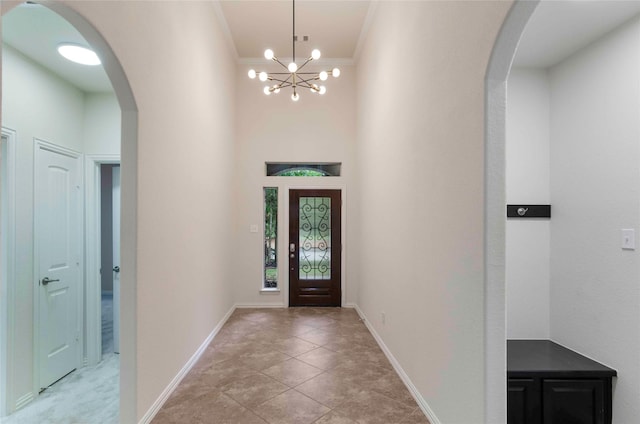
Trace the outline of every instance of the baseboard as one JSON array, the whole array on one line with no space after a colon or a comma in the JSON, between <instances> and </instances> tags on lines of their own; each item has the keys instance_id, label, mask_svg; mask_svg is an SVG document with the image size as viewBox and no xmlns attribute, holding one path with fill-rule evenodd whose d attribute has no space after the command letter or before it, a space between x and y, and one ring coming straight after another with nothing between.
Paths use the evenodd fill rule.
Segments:
<instances>
[{"instance_id":1,"label":"baseboard","mask_svg":"<svg viewBox=\"0 0 640 424\"><path fill-rule=\"evenodd\" d=\"M15 408L13 412L15 412L21 409L30 403L34 400L34 394L31 392L29 392L17 399L15 404Z\"/></svg>"},{"instance_id":2,"label":"baseboard","mask_svg":"<svg viewBox=\"0 0 640 424\"><path fill-rule=\"evenodd\" d=\"M431 424L441 424L440 420L438 419L433 411L419 392L399 363L388 348L373 326L369 322L363 311L359 307L356 303L352 306L344 306L347 307L354 307L361 318L390 362L397 373L413 397L422 411L427 417Z\"/></svg>"},{"instance_id":3,"label":"baseboard","mask_svg":"<svg viewBox=\"0 0 640 424\"><path fill-rule=\"evenodd\" d=\"M235 308L239 309L254 308L285 308L287 307L283 304L263 303L249 303L245 304L237 304L236 303Z\"/></svg>"},{"instance_id":4,"label":"baseboard","mask_svg":"<svg viewBox=\"0 0 640 424\"><path fill-rule=\"evenodd\" d=\"M183 367L161 394L144 416L140 419L139 424L149 424L173 392L178 386L182 380L188 373L196 363L205 350L232 314L236 308L235 304L225 315L201 345Z\"/></svg>"}]
</instances>

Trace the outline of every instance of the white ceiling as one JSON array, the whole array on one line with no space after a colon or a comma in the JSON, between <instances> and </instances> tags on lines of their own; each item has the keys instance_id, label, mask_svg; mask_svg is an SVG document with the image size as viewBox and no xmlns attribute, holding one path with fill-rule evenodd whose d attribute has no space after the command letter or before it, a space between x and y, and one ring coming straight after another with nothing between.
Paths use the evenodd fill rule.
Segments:
<instances>
[{"instance_id":1,"label":"white ceiling","mask_svg":"<svg viewBox=\"0 0 640 424\"><path fill-rule=\"evenodd\" d=\"M296 45L296 58L308 57L313 49L317 48L321 50L323 57L328 58L353 59L364 27L371 2L367 0L348 1L340 0L298 0L295 4L295 16L296 34L299 40ZM234 1L228 0L220 2L221 13L219 17L228 28L235 49L240 59L262 59L265 48L271 48L279 58L288 58L292 57L293 16L292 1L275 0L262 0ZM309 42L302 41L303 36L309 36Z\"/></svg>"},{"instance_id":2,"label":"white ceiling","mask_svg":"<svg viewBox=\"0 0 640 424\"><path fill-rule=\"evenodd\" d=\"M44 6L23 4L6 14L2 19L2 33L3 41L23 54L79 88L86 92L112 92L113 90L109 80L102 66L87 66L73 63L60 56L57 51L58 43L67 42L89 46L77 30L65 20Z\"/></svg>"},{"instance_id":3,"label":"white ceiling","mask_svg":"<svg viewBox=\"0 0 640 424\"><path fill-rule=\"evenodd\" d=\"M548 67L553 65L640 13L640 0L543 0L537 8L520 42L514 64L520 67ZM3 41L86 92L111 92L112 88L102 66L88 67L71 63L58 55L56 48L61 41L88 44L69 23L45 7L34 5L21 5L5 15L2 22ZM366 34L368 19L376 2L368 0L297 0L296 5L296 32L299 38L308 34L310 41L296 43L297 58L308 56L313 48L320 48L324 58L354 60L359 46ZM266 48L272 48L279 57L287 60L291 55L292 17L291 0L223 0L216 3L217 16L227 33L228 39L240 62L264 61L262 54Z\"/></svg>"},{"instance_id":4,"label":"white ceiling","mask_svg":"<svg viewBox=\"0 0 640 424\"><path fill-rule=\"evenodd\" d=\"M543 0L536 9L526 28L518 47L514 63L517 67L532 67L545 68L555 65L578 50L588 45L634 16L640 13L640 0Z\"/></svg>"}]
</instances>

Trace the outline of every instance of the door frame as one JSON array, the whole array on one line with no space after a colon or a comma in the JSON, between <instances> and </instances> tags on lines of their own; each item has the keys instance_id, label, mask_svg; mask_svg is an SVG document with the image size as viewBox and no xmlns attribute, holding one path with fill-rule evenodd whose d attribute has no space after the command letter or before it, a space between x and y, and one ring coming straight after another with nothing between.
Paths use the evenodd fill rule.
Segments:
<instances>
[{"instance_id":1,"label":"door frame","mask_svg":"<svg viewBox=\"0 0 640 424\"><path fill-rule=\"evenodd\" d=\"M13 370L14 352L9 347L14 345L15 330L14 326L15 288L15 221L16 141L17 136L16 131L2 126L1 132L2 137L6 137L6 144L0 141L4 148L6 168L6 181L2 180L2 187L0 193L6 200L8 204L1 206L6 212L5 216L0 213L1 225L5 228L0 245L0 288L0 305L0 418L15 409L13 387Z\"/></svg>"},{"instance_id":2,"label":"door frame","mask_svg":"<svg viewBox=\"0 0 640 424\"><path fill-rule=\"evenodd\" d=\"M78 195L77 215L82 220L79 226L80 230L77 236L77 241L80 255L79 260L80 264L77 271L78 277L78 289L76 303L78 346L76 353L76 368L81 368L84 364L83 357L84 335L82 330L84 313L84 288L82 283L84 279L84 260L83 256L84 222L83 206L84 202L83 179L83 154L74 150L34 137L33 142L34 154L33 187L34 191L33 238L33 283L33 325L34 331L33 350L34 354L33 361L33 393L37 397L41 389L40 380L40 356L41 352L40 339L40 292L38 283L40 271L39 235L35 210L38 206L36 202L36 196L38 192L38 172L39 168L38 157L38 150L42 148L49 151L71 157L79 161L78 172L78 182L79 186Z\"/></svg>"},{"instance_id":3,"label":"door frame","mask_svg":"<svg viewBox=\"0 0 640 424\"><path fill-rule=\"evenodd\" d=\"M120 165L121 161L120 155L85 155L85 230L84 234L85 250L85 273L86 315L85 330L86 340L86 358L88 366L97 364L102 360L101 293L101 184L101 165L105 164Z\"/></svg>"},{"instance_id":4,"label":"door frame","mask_svg":"<svg viewBox=\"0 0 640 424\"><path fill-rule=\"evenodd\" d=\"M289 266L289 254L288 250L289 242L289 222L290 218L289 207L289 194L290 190L341 190L341 239L342 243L341 256L341 301L340 307L351 307L346 302L347 281L346 266L347 238L346 230L347 226L347 187L343 184L333 184L321 185L317 183L313 185L304 185L300 184L284 185L282 195L284 199L284 211L283 215L284 223L279 227L282 229L279 233L280 240L286 240L285 243L279 243L278 252L280 258L286 258L286 266L279 266L279 276L286 285L286 287L282 287L284 308L289 308L290 303L289 294L290 285ZM285 177L288 178L296 178L294 177Z\"/></svg>"}]
</instances>

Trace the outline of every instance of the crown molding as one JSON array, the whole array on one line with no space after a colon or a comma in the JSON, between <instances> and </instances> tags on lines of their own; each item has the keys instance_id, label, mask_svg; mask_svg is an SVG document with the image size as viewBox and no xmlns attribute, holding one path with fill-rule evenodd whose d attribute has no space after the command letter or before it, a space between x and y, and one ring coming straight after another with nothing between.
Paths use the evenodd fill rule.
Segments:
<instances>
[{"instance_id":1,"label":"crown molding","mask_svg":"<svg viewBox=\"0 0 640 424\"><path fill-rule=\"evenodd\" d=\"M226 42L232 54L236 61L238 61L239 57L236 46L233 39L232 35L223 11L222 12L221 2L219 1L213 1L213 9L219 24L224 36Z\"/></svg>"},{"instance_id":2,"label":"crown molding","mask_svg":"<svg viewBox=\"0 0 640 424\"><path fill-rule=\"evenodd\" d=\"M367 15L364 22L362 27L360 33L356 47L353 57L353 62L356 63L359 61L362 50L365 42L368 36L370 28L372 24L378 8L379 0L371 0L368 8Z\"/></svg>"}]
</instances>

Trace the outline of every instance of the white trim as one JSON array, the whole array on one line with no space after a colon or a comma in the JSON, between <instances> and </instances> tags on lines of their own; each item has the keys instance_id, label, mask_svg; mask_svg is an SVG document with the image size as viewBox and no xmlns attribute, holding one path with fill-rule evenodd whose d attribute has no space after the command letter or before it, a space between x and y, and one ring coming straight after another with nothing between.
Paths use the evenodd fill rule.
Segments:
<instances>
[{"instance_id":1,"label":"white trim","mask_svg":"<svg viewBox=\"0 0 640 424\"><path fill-rule=\"evenodd\" d=\"M259 289L260 294L264 294L268 295L272 294L275 295L279 295L281 292L282 291L278 288L264 288L260 290Z\"/></svg>"},{"instance_id":2,"label":"white trim","mask_svg":"<svg viewBox=\"0 0 640 424\"><path fill-rule=\"evenodd\" d=\"M35 398L34 394L31 392L25 394L18 399L16 401L15 410L13 411L17 411L23 408L33 401Z\"/></svg>"},{"instance_id":3,"label":"white trim","mask_svg":"<svg viewBox=\"0 0 640 424\"><path fill-rule=\"evenodd\" d=\"M78 258L79 265L77 271L78 282L83 282L84 270L83 246L84 238L84 223L83 206L84 202L83 179L83 156L80 152L34 137L33 142L34 161L33 178L33 202L34 210L39 206L35 203L38 190L39 150L45 150L70 157L79 161L77 169L78 173L77 178L78 193L77 216L81 219L80 230L76 236L78 245ZM40 392L40 359L41 355L40 348L40 290L33 289L33 354L33 390L35 395ZM76 367L80 369L83 365L83 356L84 336L83 327L84 305L84 289L83 284L78 284L76 307L77 320L75 332L79 335L76 350ZM40 270L37 218L37 213L33 214L33 273L34 283L39 280Z\"/></svg>"},{"instance_id":4,"label":"white trim","mask_svg":"<svg viewBox=\"0 0 640 424\"><path fill-rule=\"evenodd\" d=\"M288 307L284 304L262 303L242 303L234 305L237 310L238 309L257 308L257 309L270 308L286 308Z\"/></svg>"},{"instance_id":5,"label":"white trim","mask_svg":"<svg viewBox=\"0 0 640 424\"><path fill-rule=\"evenodd\" d=\"M238 61L239 57L236 46L227 21L221 6L221 1L215 1L211 3L213 3L214 13L219 23L224 36L225 41L229 48L229 49L236 61Z\"/></svg>"},{"instance_id":6,"label":"white trim","mask_svg":"<svg viewBox=\"0 0 640 424\"><path fill-rule=\"evenodd\" d=\"M164 404L179 385L182 380L189 372L193 367L217 334L227 321L235 310L236 306L234 305L225 315L196 351L160 395L149 409L140 420L138 424L145 424L150 423L155 416L160 410Z\"/></svg>"},{"instance_id":7,"label":"white trim","mask_svg":"<svg viewBox=\"0 0 640 424\"><path fill-rule=\"evenodd\" d=\"M100 272L101 264L101 211L100 207L101 179L100 165L105 164L120 164L120 155L85 155L85 166L84 170L85 180L85 225L84 240L86 311L85 321L86 337L86 350L85 355L87 364L96 365L102 360L102 339L101 334L102 330L101 319L101 276Z\"/></svg>"},{"instance_id":8,"label":"white trim","mask_svg":"<svg viewBox=\"0 0 640 424\"><path fill-rule=\"evenodd\" d=\"M16 237L15 230L15 206L16 156L16 131L3 127L0 134L8 140L4 146L3 161L6 165L5 178L1 180L2 186L0 193L7 203L1 207L6 212L6 216L0 215L2 230L2 239L0 243L0 269L2 273L0 277L0 418L15 409L13 402L14 392L13 382L14 378L14 371L13 360L15 352L9 348L15 346L15 318L14 314L15 302L15 241Z\"/></svg>"},{"instance_id":9,"label":"white trim","mask_svg":"<svg viewBox=\"0 0 640 424\"><path fill-rule=\"evenodd\" d=\"M353 304L358 314L375 339L381 349L415 400L422 411L426 416L431 424L441 424L441 422L436 416L431 408L415 386L398 361L386 345L373 326L369 322L364 313L357 304Z\"/></svg>"},{"instance_id":10,"label":"white trim","mask_svg":"<svg viewBox=\"0 0 640 424\"><path fill-rule=\"evenodd\" d=\"M521 35L540 0L514 1L495 41L488 66L485 81L485 115L484 212L484 355L484 421L488 423L505 422L507 418L506 359L505 245L506 221L504 216L505 200L505 172L506 106L507 80Z\"/></svg>"},{"instance_id":11,"label":"white trim","mask_svg":"<svg viewBox=\"0 0 640 424\"><path fill-rule=\"evenodd\" d=\"M378 8L378 1L376 0L370 1L370 2L366 16L362 27L359 36L354 53L353 58L354 63L356 63L360 60L360 56L365 43Z\"/></svg>"}]
</instances>

